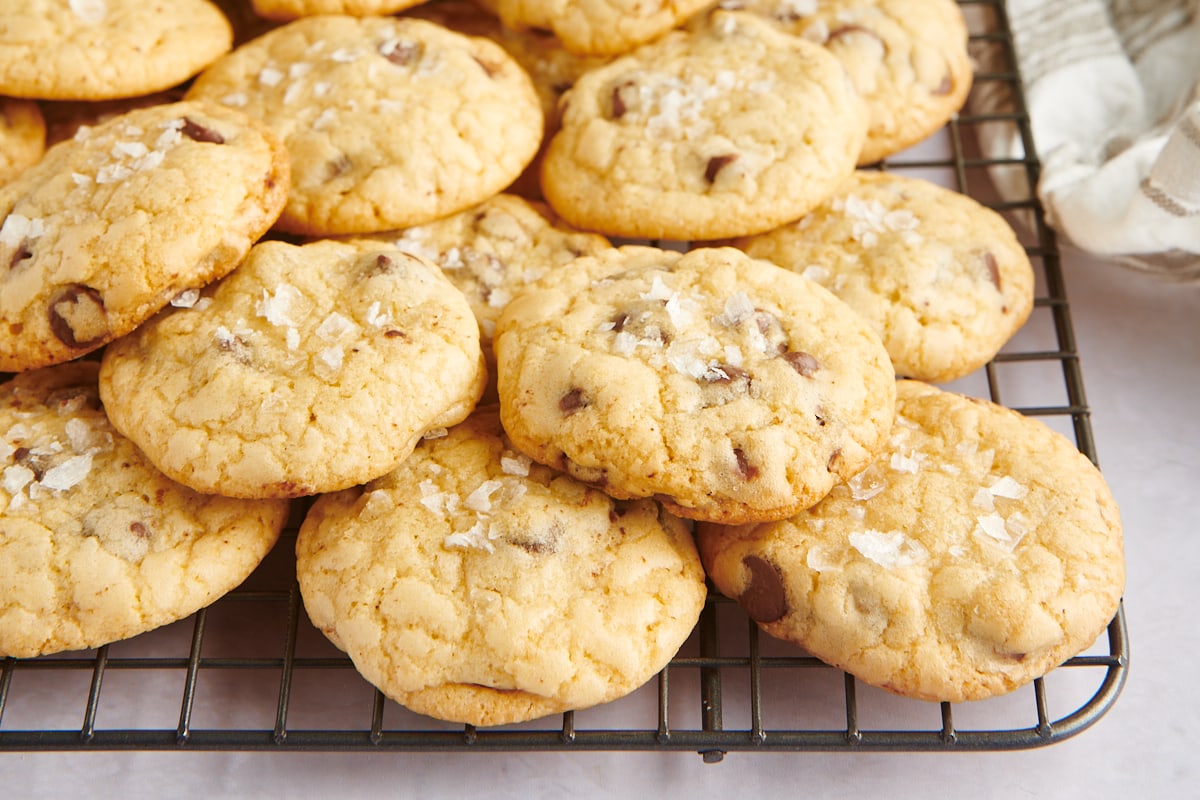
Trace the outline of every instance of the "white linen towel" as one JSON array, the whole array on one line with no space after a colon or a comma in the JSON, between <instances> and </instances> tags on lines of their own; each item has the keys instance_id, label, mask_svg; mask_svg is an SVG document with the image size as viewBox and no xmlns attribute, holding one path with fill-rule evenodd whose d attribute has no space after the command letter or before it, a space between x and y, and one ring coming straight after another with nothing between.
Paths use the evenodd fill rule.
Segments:
<instances>
[{"instance_id":1,"label":"white linen towel","mask_svg":"<svg viewBox=\"0 0 1200 800\"><path fill-rule=\"evenodd\" d=\"M1042 167L1037 192L1050 223L1067 241L1084 250L1175 278L1200 280L1200 27L1199 0L1008 0L1007 8L1035 146ZM988 124L980 128L984 156L994 159L1025 158L1016 126ZM996 111L1006 100L998 83L990 85L995 90L977 92L975 111ZM997 56L995 47L976 54L984 64ZM995 175L1002 193L1013 173Z\"/></svg>"}]
</instances>

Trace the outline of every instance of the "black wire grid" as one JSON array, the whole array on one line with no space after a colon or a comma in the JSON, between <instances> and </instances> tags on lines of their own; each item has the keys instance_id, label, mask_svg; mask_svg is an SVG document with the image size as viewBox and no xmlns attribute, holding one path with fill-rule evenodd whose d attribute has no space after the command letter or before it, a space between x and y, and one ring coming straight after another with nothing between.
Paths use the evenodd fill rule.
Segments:
<instances>
[{"instance_id":1,"label":"black wire grid","mask_svg":"<svg viewBox=\"0 0 1200 800\"><path fill-rule=\"evenodd\" d=\"M294 536L305 505L301 502L282 540L245 585L187 620L98 650L25 660L0 659L0 751L35 750L472 751L695 751L710 763L733 751L964 751L1020 749L1049 745L1084 731L1113 705L1127 676L1128 642L1122 609L1095 646L1048 675L1004 698L961 704L936 704L893 697L759 632L737 605L712 590L697 628L667 668L635 694L601 707L512 726L484 729L448 724L410 713L361 680L348 658L328 644L305 617L294 575ZM1072 436L1082 451L1097 460L1055 239L1031 190L1024 198L996 200L992 179L1001 169L1035 187L1040 166L1034 158L992 159L981 157L976 134L987 126L1005 126L1018 133L1026 153L1034 153L1003 0L961 0L971 22L973 52L981 53L974 92L1008 99L1004 110L962 112L938 137L952 157L920 160L920 147L880 166L945 182L1012 217L1039 275L1032 319L991 365L950 387L1005 403Z\"/></svg>"}]
</instances>

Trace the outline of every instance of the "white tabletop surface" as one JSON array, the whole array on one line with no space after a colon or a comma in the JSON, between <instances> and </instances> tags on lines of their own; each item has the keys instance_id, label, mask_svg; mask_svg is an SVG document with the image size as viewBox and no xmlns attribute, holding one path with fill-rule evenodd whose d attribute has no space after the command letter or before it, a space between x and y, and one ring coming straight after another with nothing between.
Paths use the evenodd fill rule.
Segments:
<instances>
[{"instance_id":1,"label":"white tabletop surface","mask_svg":"<svg viewBox=\"0 0 1200 800\"><path fill-rule=\"evenodd\" d=\"M0 788L27 796L219 797L312 796L370 797L594 797L625 789L655 797L826 796L885 797L1057 798L1176 797L1192 792L1200 782L1200 763L1189 750L1200 737L1200 683L1193 678L1200 654L1192 606L1200 602L1200 540L1195 502L1200 475L1200 288L1172 285L1122 268L1068 253L1064 268L1101 466L1121 506L1125 525L1128 578L1125 600L1132 661L1126 687L1111 710L1089 729L1051 747L1017 752L898 754L729 753L721 764L706 765L693 753L426 754L416 753L0 753Z\"/></svg>"}]
</instances>

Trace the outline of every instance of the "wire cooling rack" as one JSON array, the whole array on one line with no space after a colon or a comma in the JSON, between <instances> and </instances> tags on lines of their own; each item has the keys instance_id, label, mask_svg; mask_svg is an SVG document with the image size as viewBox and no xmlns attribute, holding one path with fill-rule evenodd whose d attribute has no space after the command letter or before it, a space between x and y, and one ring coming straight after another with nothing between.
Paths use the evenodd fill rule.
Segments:
<instances>
[{"instance_id":1,"label":"wire cooling rack","mask_svg":"<svg viewBox=\"0 0 1200 800\"><path fill-rule=\"evenodd\" d=\"M1092 648L1012 695L965 704L937 704L899 698L865 685L793 647L760 633L736 604L711 591L697 628L665 670L634 694L604 706L513 726L483 729L443 723L406 711L361 679L347 658L328 643L306 619L294 577L294 537L305 506L299 503L281 543L242 587L187 620L96 650L28 660L0 659L0 750L508 751L553 750L695 751L710 763L733 751L960 751L1021 749L1049 745L1084 731L1113 705L1126 679L1128 646L1123 609ZM1039 273L1036 306L1029 322L991 365L948 388L992 399L1039 418L1074 440L1095 461L1088 408L1056 246L1033 192L1040 167L1034 158L990 159L980 155L979 132L1002 125L1018 134L1026 153L1034 153L1003 0L963 0L979 62L973 94L1006 101L1001 110L965 111L933 140L880 166L953 186L1011 217ZM991 187L1001 171L1009 190L1001 201ZM1012 196L1013 181L1026 187L1024 196Z\"/></svg>"}]
</instances>

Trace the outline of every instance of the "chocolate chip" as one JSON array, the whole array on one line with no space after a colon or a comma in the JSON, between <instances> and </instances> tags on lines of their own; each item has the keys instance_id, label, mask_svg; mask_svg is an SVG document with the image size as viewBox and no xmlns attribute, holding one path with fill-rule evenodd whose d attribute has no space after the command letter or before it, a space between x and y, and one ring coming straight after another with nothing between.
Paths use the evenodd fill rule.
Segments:
<instances>
[{"instance_id":1,"label":"chocolate chip","mask_svg":"<svg viewBox=\"0 0 1200 800\"><path fill-rule=\"evenodd\" d=\"M745 588L737 599L739 604L755 622L768 623L782 619L788 612L787 594L783 578L777 566L762 557L755 555L748 555L741 561L749 572L749 579Z\"/></svg>"},{"instance_id":2,"label":"chocolate chip","mask_svg":"<svg viewBox=\"0 0 1200 800\"><path fill-rule=\"evenodd\" d=\"M610 114L612 119L619 119L627 112L628 107L622 95L625 90L635 86L634 82L627 81L617 85L612 89L611 98L611 110Z\"/></svg>"},{"instance_id":3,"label":"chocolate chip","mask_svg":"<svg viewBox=\"0 0 1200 800\"><path fill-rule=\"evenodd\" d=\"M221 134L214 130L201 125L188 117L184 117L183 120L182 134L195 141L203 143L224 144L225 140Z\"/></svg>"},{"instance_id":4,"label":"chocolate chip","mask_svg":"<svg viewBox=\"0 0 1200 800\"><path fill-rule=\"evenodd\" d=\"M62 343L72 348L88 348L100 344L108 335L108 323L104 301L99 291L87 285L75 283L62 288L49 302L47 311L49 325L52 332Z\"/></svg>"},{"instance_id":5,"label":"chocolate chip","mask_svg":"<svg viewBox=\"0 0 1200 800\"><path fill-rule=\"evenodd\" d=\"M799 374L804 377L812 377L820 368L820 364L816 358L809 354L802 351L791 351L782 354L780 357Z\"/></svg>"},{"instance_id":6,"label":"chocolate chip","mask_svg":"<svg viewBox=\"0 0 1200 800\"><path fill-rule=\"evenodd\" d=\"M738 154L724 154L710 157L705 170L705 178L709 183L713 183L721 170L738 159Z\"/></svg>"},{"instance_id":7,"label":"chocolate chip","mask_svg":"<svg viewBox=\"0 0 1200 800\"><path fill-rule=\"evenodd\" d=\"M985 251L982 257L983 262L988 272L990 280L998 291L1002 291L1001 284L1001 278L997 260L993 254L989 251Z\"/></svg>"},{"instance_id":8,"label":"chocolate chip","mask_svg":"<svg viewBox=\"0 0 1200 800\"><path fill-rule=\"evenodd\" d=\"M827 461L827 471L832 473L837 471L842 460L842 451L840 447L832 452Z\"/></svg>"},{"instance_id":9,"label":"chocolate chip","mask_svg":"<svg viewBox=\"0 0 1200 800\"><path fill-rule=\"evenodd\" d=\"M418 58L421 52L421 46L414 42L405 41L403 42L386 42L379 47L379 52L390 62L399 66L408 65Z\"/></svg>"},{"instance_id":10,"label":"chocolate chip","mask_svg":"<svg viewBox=\"0 0 1200 800\"><path fill-rule=\"evenodd\" d=\"M143 522L135 521L130 524L129 529L132 534L140 538L149 538L150 532L147 526Z\"/></svg>"},{"instance_id":11,"label":"chocolate chip","mask_svg":"<svg viewBox=\"0 0 1200 800\"><path fill-rule=\"evenodd\" d=\"M753 480L760 475L760 471L758 467L749 462L743 450L739 448L734 448L734 453L739 473L746 480Z\"/></svg>"},{"instance_id":12,"label":"chocolate chip","mask_svg":"<svg viewBox=\"0 0 1200 800\"><path fill-rule=\"evenodd\" d=\"M784 355L789 349L787 335L783 328L782 324L776 316L763 310L756 310L754 317L755 324L765 340L764 354L773 352L778 355Z\"/></svg>"},{"instance_id":13,"label":"chocolate chip","mask_svg":"<svg viewBox=\"0 0 1200 800\"><path fill-rule=\"evenodd\" d=\"M14 463L24 466L31 470L34 474L35 480L40 481L43 477L46 471L51 465L51 461L49 456L45 454L36 454L27 447L19 447L14 451L12 456Z\"/></svg>"},{"instance_id":14,"label":"chocolate chip","mask_svg":"<svg viewBox=\"0 0 1200 800\"><path fill-rule=\"evenodd\" d=\"M24 240L15 250L9 264L10 269L16 268L21 262L32 258L33 254L31 249L31 244L30 240Z\"/></svg>"},{"instance_id":15,"label":"chocolate chip","mask_svg":"<svg viewBox=\"0 0 1200 800\"><path fill-rule=\"evenodd\" d=\"M366 261L362 268L362 274L364 279L368 279L380 275L384 275L396 272L399 268L398 263L386 254L381 253Z\"/></svg>"},{"instance_id":16,"label":"chocolate chip","mask_svg":"<svg viewBox=\"0 0 1200 800\"><path fill-rule=\"evenodd\" d=\"M385 338L399 338L407 340L409 338L406 333L394 329L390 329L384 333Z\"/></svg>"},{"instance_id":17,"label":"chocolate chip","mask_svg":"<svg viewBox=\"0 0 1200 800\"><path fill-rule=\"evenodd\" d=\"M347 172L351 169L352 165L351 160L344 154L338 155L338 157L327 162L325 166L326 174L326 180L331 180Z\"/></svg>"},{"instance_id":18,"label":"chocolate chip","mask_svg":"<svg viewBox=\"0 0 1200 800\"><path fill-rule=\"evenodd\" d=\"M726 364L719 364L715 368L708 370L701 379L705 383L725 385L734 384L749 384L751 376L749 372L738 367Z\"/></svg>"},{"instance_id":19,"label":"chocolate chip","mask_svg":"<svg viewBox=\"0 0 1200 800\"><path fill-rule=\"evenodd\" d=\"M931 90L931 94L938 96L946 96L952 93L953 87L953 82L951 76L947 74L937 86Z\"/></svg>"},{"instance_id":20,"label":"chocolate chip","mask_svg":"<svg viewBox=\"0 0 1200 800\"><path fill-rule=\"evenodd\" d=\"M573 388L560 398L558 404L559 410L566 416L570 416L590 404L588 400L584 395L583 390L578 388Z\"/></svg>"},{"instance_id":21,"label":"chocolate chip","mask_svg":"<svg viewBox=\"0 0 1200 800\"><path fill-rule=\"evenodd\" d=\"M617 332L621 332L631 316L627 313L621 313L612 321L613 327L613 331Z\"/></svg>"}]
</instances>

